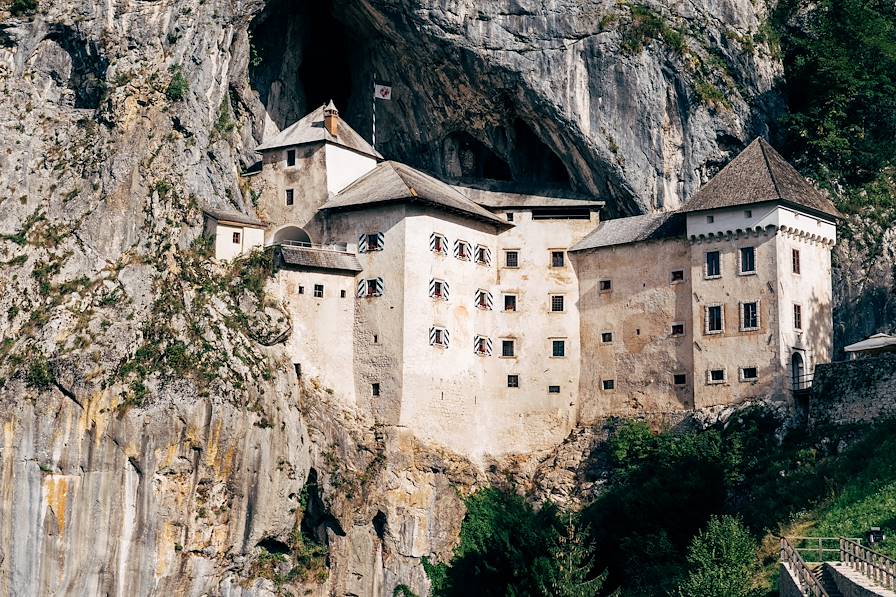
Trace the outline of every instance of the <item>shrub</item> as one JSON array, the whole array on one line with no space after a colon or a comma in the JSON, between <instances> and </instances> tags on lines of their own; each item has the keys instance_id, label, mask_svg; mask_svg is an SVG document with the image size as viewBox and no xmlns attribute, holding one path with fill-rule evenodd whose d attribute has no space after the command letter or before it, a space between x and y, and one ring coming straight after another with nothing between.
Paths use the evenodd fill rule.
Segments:
<instances>
[{"instance_id":1,"label":"shrub","mask_svg":"<svg viewBox=\"0 0 896 597\"><path fill-rule=\"evenodd\" d=\"M184 99L189 89L189 84L183 73L182 69L180 65L172 65L169 69L171 76L169 84L166 90L166 96L172 101L180 101Z\"/></svg>"},{"instance_id":2,"label":"shrub","mask_svg":"<svg viewBox=\"0 0 896 597\"><path fill-rule=\"evenodd\" d=\"M38 355L30 362L29 367L25 375L25 382L28 387L42 391L50 388L54 382L54 377L51 371L48 363L45 357Z\"/></svg>"},{"instance_id":3,"label":"shrub","mask_svg":"<svg viewBox=\"0 0 896 597\"><path fill-rule=\"evenodd\" d=\"M696 535L690 545L687 558L689 567L688 577L679 588L678 593L680 597L747 597L754 594L752 586L752 579L757 570L756 545L749 533L739 519L731 516L711 516L705 530Z\"/></svg>"},{"instance_id":4,"label":"shrub","mask_svg":"<svg viewBox=\"0 0 896 597\"><path fill-rule=\"evenodd\" d=\"M38 4L37 0L13 0L9 8L11 14L15 16L21 16L34 13L37 10Z\"/></svg>"}]
</instances>

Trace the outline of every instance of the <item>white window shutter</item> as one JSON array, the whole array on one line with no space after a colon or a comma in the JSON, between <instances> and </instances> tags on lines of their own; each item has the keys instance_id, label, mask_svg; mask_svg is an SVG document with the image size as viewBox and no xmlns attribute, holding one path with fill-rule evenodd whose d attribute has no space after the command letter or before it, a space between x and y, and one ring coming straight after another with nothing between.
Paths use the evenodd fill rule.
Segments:
<instances>
[{"instance_id":1,"label":"white window shutter","mask_svg":"<svg viewBox=\"0 0 896 597\"><path fill-rule=\"evenodd\" d=\"M429 246L431 251L435 252L436 248L436 235L437 234L433 233L430 236L430 242Z\"/></svg>"},{"instance_id":2,"label":"white window shutter","mask_svg":"<svg viewBox=\"0 0 896 597\"><path fill-rule=\"evenodd\" d=\"M378 249L383 251L384 247L384 233L381 232L377 232L376 234Z\"/></svg>"},{"instance_id":3,"label":"white window shutter","mask_svg":"<svg viewBox=\"0 0 896 597\"><path fill-rule=\"evenodd\" d=\"M443 344L446 349L447 347L448 349L450 337L449 339L449 333L447 329L443 329L442 332L443 340Z\"/></svg>"},{"instance_id":4,"label":"white window shutter","mask_svg":"<svg viewBox=\"0 0 896 597\"><path fill-rule=\"evenodd\" d=\"M448 301L450 292L449 288L449 285L447 281L443 281L442 283L444 300Z\"/></svg>"},{"instance_id":5,"label":"white window shutter","mask_svg":"<svg viewBox=\"0 0 896 597\"><path fill-rule=\"evenodd\" d=\"M490 356L492 355L493 351L493 346L491 338L486 338L486 354Z\"/></svg>"},{"instance_id":6,"label":"white window shutter","mask_svg":"<svg viewBox=\"0 0 896 597\"><path fill-rule=\"evenodd\" d=\"M487 265L491 266L491 253L490 248L486 247L485 246L484 251L485 261Z\"/></svg>"},{"instance_id":7,"label":"white window shutter","mask_svg":"<svg viewBox=\"0 0 896 597\"><path fill-rule=\"evenodd\" d=\"M490 311L491 310L493 309L493 298L491 292L486 291L486 299L487 307Z\"/></svg>"},{"instance_id":8,"label":"white window shutter","mask_svg":"<svg viewBox=\"0 0 896 597\"><path fill-rule=\"evenodd\" d=\"M429 337L429 341L430 345L434 345L436 340L436 330L435 326L430 328Z\"/></svg>"},{"instance_id":9,"label":"white window shutter","mask_svg":"<svg viewBox=\"0 0 896 597\"><path fill-rule=\"evenodd\" d=\"M384 281L382 277L377 277L375 280L375 292L377 296L382 296L384 293Z\"/></svg>"},{"instance_id":10,"label":"white window shutter","mask_svg":"<svg viewBox=\"0 0 896 597\"><path fill-rule=\"evenodd\" d=\"M363 234L359 237L358 244L358 249L359 253L363 253L367 252L367 246L368 248L367 241L368 239L367 234Z\"/></svg>"},{"instance_id":11,"label":"white window shutter","mask_svg":"<svg viewBox=\"0 0 896 597\"><path fill-rule=\"evenodd\" d=\"M430 297L435 298L435 288L436 282L435 278L430 280L429 289L429 295Z\"/></svg>"},{"instance_id":12,"label":"white window shutter","mask_svg":"<svg viewBox=\"0 0 896 597\"><path fill-rule=\"evenodd\" d=\"M459 258L460 248L460 243L461 241L456 239L453 244L453 254L455 258Z\"/></svg>"},{"instance_id":13,"label":"white window shutter","mask_svg":"<svg viewBox=\"0 0 896 597\"><path fill-rule=\"evenodd\" d=\"M367 290L367 280L362 279L358 282L357 289L357 297L362 298L366 296Z\"/></svg>"}]
</instances>

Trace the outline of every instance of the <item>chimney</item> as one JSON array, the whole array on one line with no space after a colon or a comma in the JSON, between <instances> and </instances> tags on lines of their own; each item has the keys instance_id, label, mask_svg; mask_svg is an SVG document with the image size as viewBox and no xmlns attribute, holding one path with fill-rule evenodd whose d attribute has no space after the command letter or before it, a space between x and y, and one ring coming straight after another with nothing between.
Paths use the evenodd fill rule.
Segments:
<instances>
[{"instance_id":1,"label":"chimney","mask_svg":"<svg viewBox=\"0 0 896 597\"><path fill-rule=\"evenodd\" d=\"M324 125L326 129L331 136L337 136L338 129L339 113L332 100L324 107Z\"/></svg>"}]
</instances>

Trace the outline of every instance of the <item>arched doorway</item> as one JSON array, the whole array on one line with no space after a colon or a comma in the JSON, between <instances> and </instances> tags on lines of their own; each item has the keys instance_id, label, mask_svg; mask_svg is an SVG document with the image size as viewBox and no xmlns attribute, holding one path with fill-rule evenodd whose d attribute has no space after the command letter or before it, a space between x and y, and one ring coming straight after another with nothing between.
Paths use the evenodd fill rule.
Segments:
<instances>
[{"instance_id":1,"label":"arched doorway","mask_svg":"<svg viewBox=\"0 0 896 597\"><path fill-rule=\"evenodd\" d=\"M803 358L801 354L797 352L794 352L791 358L791 365L793 388L794 391L802 390L806 386L805 369Z\"/></svg>"},{"instance_id":2,"label":"arched doorway","mask_svg":"<svg viewBox=\"0 0 896 597\"><path fill-rule=\"evenodd\" d=\"M272 244L281 244L306 246L311 244L310 236L301 228L294 226L285 226L274 233Z\"/></svg>"}]
</instances>

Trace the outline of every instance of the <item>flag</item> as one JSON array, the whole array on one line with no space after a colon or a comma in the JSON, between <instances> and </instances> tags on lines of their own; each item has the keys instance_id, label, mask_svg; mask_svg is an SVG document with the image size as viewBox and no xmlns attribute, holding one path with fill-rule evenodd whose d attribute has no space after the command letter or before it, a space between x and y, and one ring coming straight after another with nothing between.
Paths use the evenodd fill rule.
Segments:
<instances>
[{"instance_id":1,"label":"flag","mask_svg":"<svg viewBox=\"0 0 896 597\"><path fill-rule=\"evenodd\" d=\"M387 83L374 83L374 96L376 99L387 100L391 100L391 96L392 90L391 84Z\"/></svg>"}]
</instances>

